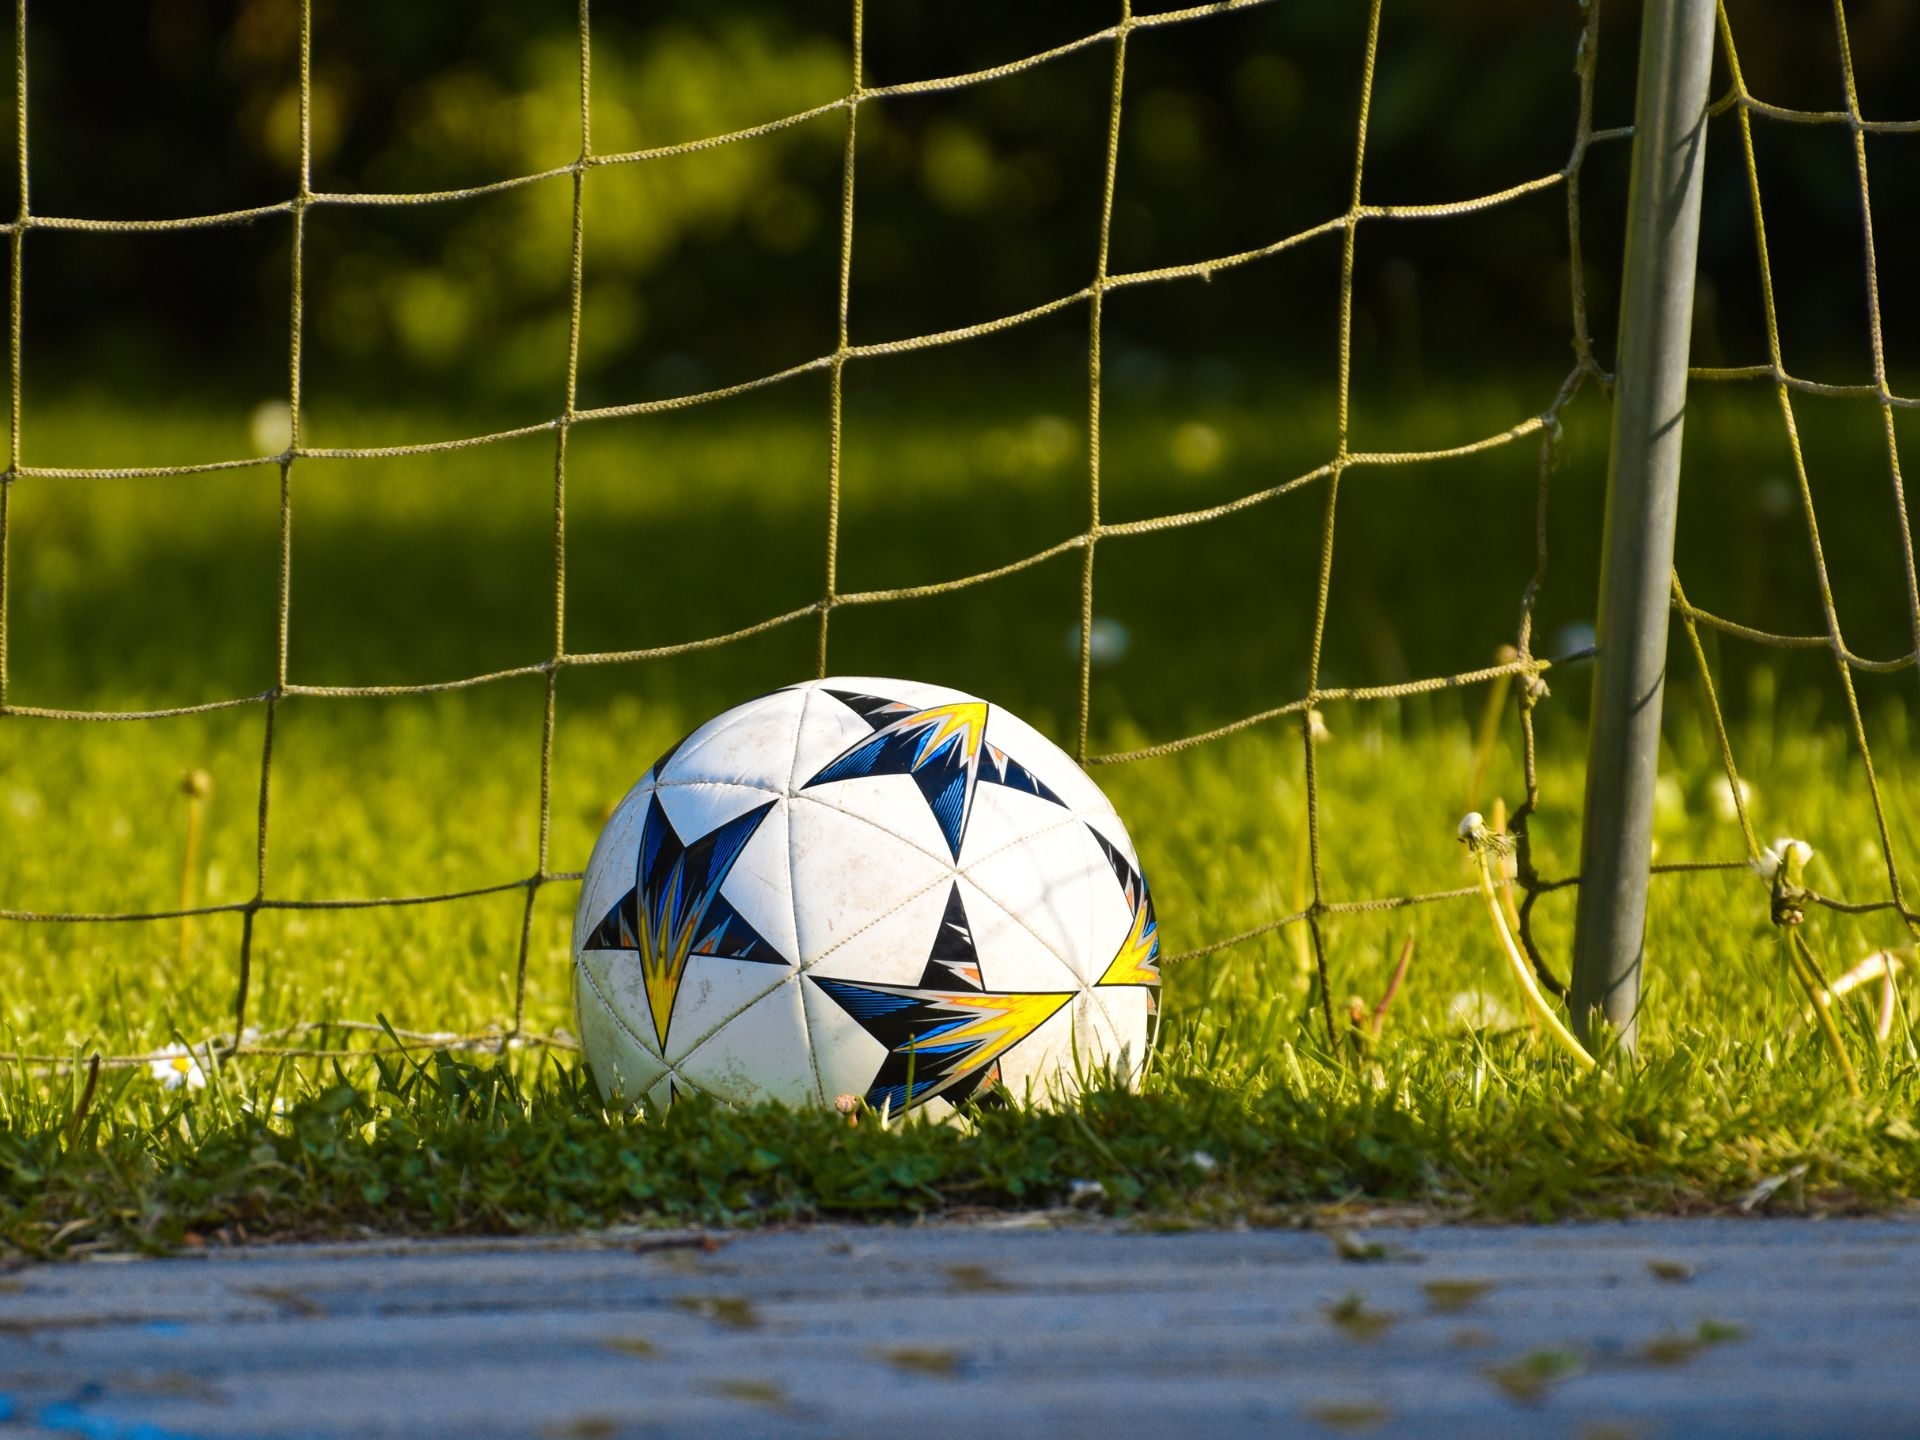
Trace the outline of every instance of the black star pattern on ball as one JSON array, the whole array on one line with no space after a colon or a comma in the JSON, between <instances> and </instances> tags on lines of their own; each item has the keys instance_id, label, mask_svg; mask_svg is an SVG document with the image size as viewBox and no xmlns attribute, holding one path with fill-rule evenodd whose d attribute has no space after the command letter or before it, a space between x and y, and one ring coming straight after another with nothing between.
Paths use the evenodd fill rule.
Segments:
<instances>
[{"instance_id":1,"label":"black star pattern on ball","mask_svg":"<svg viewBox=\"0 0 1920 1440\"><path fill-rule=\"evenodd\" d=\"M811 777L803 789L858 778L898 775L910 776L931 810L954 859L958 860L977 784L983 782L1018 790L1061 807L1066 803L1025 766L985 740L989 706L983 701L957 700L925 708L873 696L834 690L823 691L866 720L874 734L855 742Z\"/></svg>"},{"instance_id":2,"label":"black star pattern on ball","mask_svg":"<svg viewBox=\"0 0 1920 1440\"><path fill-rule=\"evenodd\" d=\"M775 804L770 799L688 844L681 840L655 793L650 796L639 842L636 883L600 920L582 946L583 950L637 952L654 1032L663 1058L674 1006L689 958L695 955L777 965L792 963L743 918L720 889L755 830Z\"/></svg>"},{"instance_id":3,"label":"black star pattern on ball","mask_svg":"<svg viewBox=\"0 0 1920 1440\"><path fill-rule=\"evenodd\" d=\"M961 894L955 883L918 987L899 986L812 976L808 977L888 1051L864 1098L874 1109L897 1114L938 1095L956 1104L970 1097L983 1097L1000 1084L999 1059L1034 1032L1072 999L1075 992L995 992L987 990Z\"/></svg>"},{"instance_id":4,"label":"black star pattern on ball","mask_svg":"<svg viewBox=\"0 0 1920 1440\"><path fill-rule=\"evenodd\" d=\"M1112 870L1129 909L1130 922L1128 932L1095 985L1139 987L1144 993L1147 1017L1147 1047L1150 1052L1156 1037L1159 1018L1160 963L1161 953L1155 909L1144 878L1114 843L1089 824L1088 828Z\"/></svg>"}]
</instances>

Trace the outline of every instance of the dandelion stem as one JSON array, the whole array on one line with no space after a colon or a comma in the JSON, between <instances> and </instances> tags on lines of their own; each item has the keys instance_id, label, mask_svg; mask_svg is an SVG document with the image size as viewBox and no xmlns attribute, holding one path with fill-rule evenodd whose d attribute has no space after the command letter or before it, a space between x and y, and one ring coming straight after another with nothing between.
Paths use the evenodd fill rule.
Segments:
<instances>
[{"instance_id":1,"label":"dandelion stem","mask_svg":"<svg viewBox=\"0 0 1920 1440\"><path fill-rule=\"evenodd\" d=\"M1857 1074L1847 1053L1831 1013L1831 997L1806 942L1797 929L1788 928L1787 935L1790 966L1812 1005L1814 1016L1844 1076L1850 1095L1856 1099L1862 1098L1862 1090Z\"/></svg>"},{"instance_id":2,"label":"dandelion stem","mask_svg":"<svg viewBox=\"0 0 1920 1440\"><path fill-rule=\"evenodd\" d=\"M1596 1068L1595 1060L1561 1022L1540 991L1530 968L1522 956L1507 923L1498 898L1491 871L1490 845L1472 844L1470 850L1481 893L1510 968L1520 987L1528 1009L1551 1038L1586 1072Z\"/></svg>"},{"instance_id":3,"label":"dandelion stem","mask_svg":"<svg viewBox=\"0 0 1920 1440\"><path fill-rule=\"evenodd\" d=\"M1497 888L1511 930L1517 933L1521 924L1513 881L1518 877L1511 853L1504 853L1499 856L1499 874L1506 883ZM1508 812L1503 798L1496 796L1492 803L1491 824L1494 834L1508 834Z\"/></svg>"}]
</instances>

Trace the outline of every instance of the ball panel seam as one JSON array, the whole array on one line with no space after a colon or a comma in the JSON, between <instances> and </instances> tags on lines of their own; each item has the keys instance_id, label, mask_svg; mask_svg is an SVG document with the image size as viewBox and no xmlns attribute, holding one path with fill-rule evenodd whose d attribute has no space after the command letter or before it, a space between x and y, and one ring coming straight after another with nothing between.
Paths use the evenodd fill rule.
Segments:
<instances>
[{"instance_id":1,"label":"ball panel seam","mask_svg":"<svg viewBox=\"0 0 1920 1440\"><path fill-rule=\"evenodd\" d=\"M642 1037L636 1032L623 1014L610 1003L590 969L576 956L574 967L577 981L584 978L594 997L620 1030L628 1036L642 1052L648 1054L670 1069L672 1064L660 1055L655 1055Z\"/></svg>"},{"instance_id":2,"label":"ball panel seam","mask_svg":"<svg viewBox=\"0 0 1920 1440\"><path fill-rule=\"evenodd\" d=\"M965 878L973 882L965 867L955 868L904 897L882 914L874 916L865 924L849 932L815 956L801 958L798 968L801 973L806 973L850 941L908 907L943 885L950 884L954 878ZM1070 819L1017 839L969 862L968 865L981 864L1032 840L1052 833L1074 822ZM1058 953L1049 945L1048 950L1058 958ZM994 903L1002 909L1007 908L995 899Z\"/></svg>"},{"instance_id":3,"label":"ball panel seam","mask_svg":"<svg viewBox=\"0 0 1920 1440\"><path fill-rule=\"evenodd\" d=\"M715 1022L684 1049L680 1051L677 1058L670 1062L677 1067L714 1037L722 1029L799 974L799 970L783 970L779 980L755 994ZM723 957L706 956L696 958L718 959Z\"/></svg>"},{"instance_id":4,"label":"ball panel seam","mask_svg":"<svg viewBox=\"0 0 1920 1440\"><path fill-rule=\"evenodd\" d=\"M796 987L797 996L801 973L795 970L784 975L780 982L759 993L729 1014L701 1036L671 1063L676 1069L683 1067L708 1045L717 1039L728 1026L774 995L784 986L790 983ZM810 1063L815 1071L815 1085L818 1090L817 1058L812 1055L810 1037L808 1043ZM803 1034L805 1023L805 1004L801 999L800 1006L803 1019Z\"/></svg>"},{"instance_id":5,"label":"ball panel seam","mask_svg":"<svg viewBox=\"0 0 1920 1440\"><path fill-rule=\"evenodd\" d=\"M697 755L723 736L729 734L743 724L762 715L765 703L770 697L762 697L758 700L749 701L738 707L734 718L716 729L693 746L676 751L669 760L666 769L671 770L690 761Z\"/></svg>"},{"instance_id":6,"label":"ball panel seam","mask_svg":"<svg viewBox=\"0 0 1920 1440\"><path fill-rule=\"evenodd\" d=\"M1074 970L1072 963L1013 909L1000 900L970 876L962 875L972 890L1024 931L1058 963L1066 973L1066 982L1076 993L1088 989L1087 983Z\"/></svg>"},{"instance_id":7,"label":"ball panel seam","mask_svg":"<svg viewBox=\"0 0 1920 1440\"><path fill-rule=\"evenodd\" d=\"M947 868L950 873L958 873L953 858L949 853L938 852L925 846L871 817L835 804L823 797L801 790L792 793L792 800L809 802L836 814L869 826L885 834L918 853Z\"/></svg>"}]
</instances>

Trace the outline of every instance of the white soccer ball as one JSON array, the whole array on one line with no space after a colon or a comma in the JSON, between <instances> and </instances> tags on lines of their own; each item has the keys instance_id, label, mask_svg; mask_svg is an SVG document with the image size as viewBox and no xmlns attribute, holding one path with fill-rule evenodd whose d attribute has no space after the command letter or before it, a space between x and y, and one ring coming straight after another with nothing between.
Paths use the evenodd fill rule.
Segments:
<instances>
[{"instance_id":1,"label":"white soccer ball","mask_svg":"<svg viewBox=\"0 0 1920 1440\"><path fill-rule=\"evenodd\" d=\"M939 685L877 678L834 678L788 687L729 710L688 735L638 781L604 827L585 874L573 930L576 1020L586 1056L609 1103L662 1105L695 1090L731 1103L834 1104L849 1094L894 1114L922 1104L933 1114L993 1094L1045 1102L1073 1093L1086 1078L1111 1073L1136 1081L1148 1060L1158 1020L1159 946L1154 912L1131 840L1105 796L1070 758L1007 710Z\"/></svg>"}]
</instances>

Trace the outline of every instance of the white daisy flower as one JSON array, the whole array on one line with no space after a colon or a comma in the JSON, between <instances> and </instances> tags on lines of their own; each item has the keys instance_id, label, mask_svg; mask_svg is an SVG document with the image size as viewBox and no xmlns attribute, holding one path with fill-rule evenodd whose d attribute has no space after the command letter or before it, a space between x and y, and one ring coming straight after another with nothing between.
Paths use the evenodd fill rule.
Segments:
<instances>
[{"instance_id":1,"label":"white daisy flower","mask_svg":"<svg viewBox=\"0 0 1920 1440\"><path fill-rule=\"evenodd\" d=\"M160 1049L148 1062L151 1077L165 1089L171 1091L184 1087L193 1091L204 1089L207 1083L205 1072L199 1060L183 1045L176 1043Z\"/></svg>"}]
</instances>

